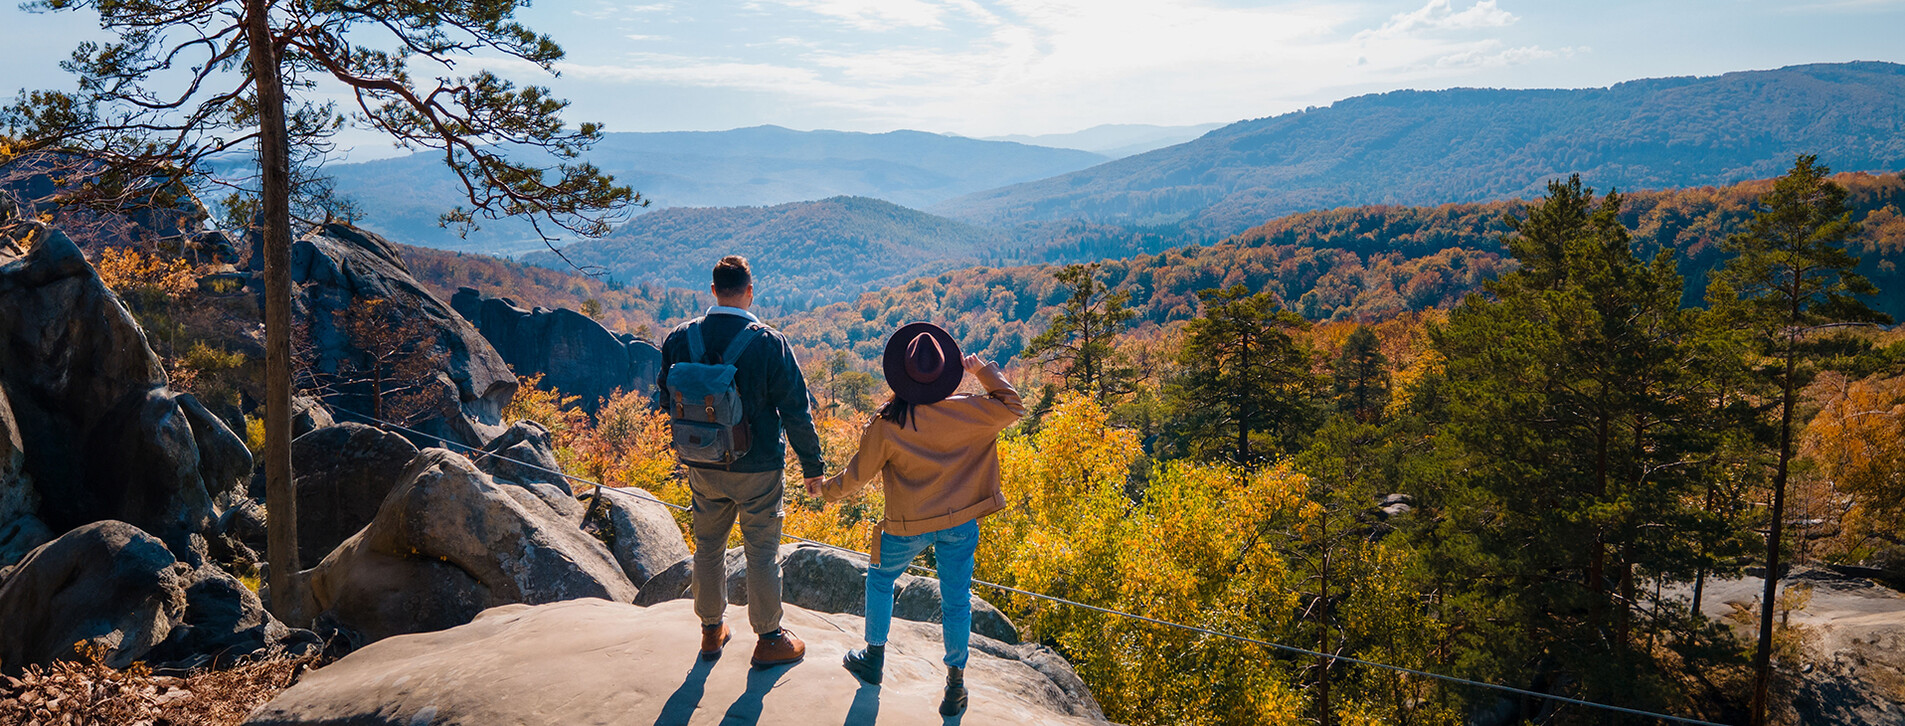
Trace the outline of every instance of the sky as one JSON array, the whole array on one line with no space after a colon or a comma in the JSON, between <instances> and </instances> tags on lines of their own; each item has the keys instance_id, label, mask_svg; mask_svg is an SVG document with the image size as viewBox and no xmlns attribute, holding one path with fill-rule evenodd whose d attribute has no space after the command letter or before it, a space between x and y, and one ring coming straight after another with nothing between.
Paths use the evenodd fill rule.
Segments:
<instances>
[{"instance_id":1,"label":"sky","mask_svg":"<svg viewBox=\"0 0 1905 726\"><path fill-rule=\"evenodd\" d=\"M1851 60L1905 61L1905 0L1676 0L1577 2L1546 0L1370 0L1363 2L1254 2L1215 0L545 0L519 13L528 26L552 36L569 54L554 78L525 63L476 57L456 71L487 66L519 82L546 85L572 102L568 120L603 122L610 131L718 130L759 125L875 132L910 129L975 136L1063 133L1111 123L1185 125L1266 117L1376 91L1461 87L1592 88L1639 78L1697 75ZM10 40L0 50L0 89L72 86L57 64L78 42L101 35L86 13L33 14L6 3L0 14ZM346 136L356 160L395 153L363 136Z\"/></svg>"}]
</instances>

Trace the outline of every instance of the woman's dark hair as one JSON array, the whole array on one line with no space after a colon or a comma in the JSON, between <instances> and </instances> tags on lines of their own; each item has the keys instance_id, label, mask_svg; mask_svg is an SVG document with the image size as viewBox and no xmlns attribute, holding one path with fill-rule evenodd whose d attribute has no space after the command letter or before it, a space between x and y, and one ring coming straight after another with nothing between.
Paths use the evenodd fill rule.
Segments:
<instances>
[{"instance_id":1,"label":"woman's dark hair","mask_svg":"<svg viewBox=\"0 0 1905 726\"><path fill-rule=\"evenodd\" d=\"M906 426L912 413L912 404L894 395L879 407L877 416L902 427Z\"/></svg>"}]
</instances>

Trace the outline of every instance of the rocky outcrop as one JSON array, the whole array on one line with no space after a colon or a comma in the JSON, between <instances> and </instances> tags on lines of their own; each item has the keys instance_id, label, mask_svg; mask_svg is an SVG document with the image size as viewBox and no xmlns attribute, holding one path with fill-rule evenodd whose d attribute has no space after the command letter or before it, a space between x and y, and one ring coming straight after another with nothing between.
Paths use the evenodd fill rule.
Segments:
<instances>
[{"instance_id":1,"label":"rocky outcrop","mask_svg":"<svg viewBox=\"0 0 1905 726\"><path fill-rule=\"evenodd\" d=\"M599 534L608 544L616 559L632 582L641 583L645 591L649 582L676 564L690 559L691 555L680 528L670 510L644 491L628 491L605 487L597 491L603 498L603 512L607 520ZM670 585L665 581L656 581L659 596Z\"/></svg>"},{"instance_id":2,"label":"rocky outcrop","mask_svg":"<svg viewBox=\"0 0 1905 726\"><path fill-rule=\"evenodd\" d=\"M482 448L488 456L478 457L478 467L498 479L523 484L547 484L559 490L566 496L573 497L573 491L567 478L557 473L562 471L561 463L556 457L554 443L548 429L537 422L519 419L499 436Z\"/></svg>"},{"instance_id":3,"label":"rocky outcrop","mask_svg":"<svg viewBox=\"0 0 1905 726\"><path fill-rule=\"evenodd\" d=\"M39 501L37 516L54 533L105 519L123 520L157 536L183 556L190 552L190 536L204 531L215 515L213 497L229 493L251 468L248 451L237 435L190 397L168 390L166 376L139 327L65 234L36 222L8 224L0 241L0 383L20 438L21 473L30 480Z\"/></svg>"},{"instance_id":4,"label":"rocky outcrop","mask_svg":"<svg viewBox=\"0 0 1905 726\"><path fill-rule=\"evenodd\" d=\"M727 722L774 724L852 723L943 724L936 710L944 681L937 627L897 621L887 651L884 684L867 687L838 665L846 650L860 646L860 618L787 607L784 622L808 643L805 662L765 670L748 667L751 636L738 633L726 656L714 662L697 660L699 624L688 601L674 601L647 609L597 600L581 600L533 607L511 606L486 611L468 625L441 632L392 638L363 649L312 673L250 715L248 725L525 723L674 724ZM975 651L965 672L972 705L958 722L973 726L993 724L1105 724L1104 716L1074 675L1064 684L1047 674L1056 657L1031 645L1023 649L1048 667L1025 661L1020 650L988 647ZM729 620L746 623L745 609L733 608Z\"/></svg>"},{"instance_id":5,"label":"rocky outcrop","mask_svg":"<svg viewBox=\"0 0 1905 726\"><path fill-rule=\"evenodd\" d=\"M403 437L366 425L348 422L315 430L292 441L299 562L308 566L318 563L336 547L370 523L419 450Z\"/></svg>"},{"instance_id":6,"label":"rocky outcrop","mask_svg":"<svg viewBox=\"0 0 1905 726\"><path fill-rule=\"evenodd\" d=\"M806 543L784 544L780 550L784 602L823 612L865 615L865 580L868 564L866 556ZM895 583L895 618L937 624L942 619L938 579L904 574ZM974 633L1007 643L1017 643L1019 638L1016 628L1004 614L974 593L971 600ZM727 551L728 601L737 604L746 604L746 562L742 547Z\"/></svg>"},{"instance_id":7,"label":"rocky outcrop","mask_svg":"<svg viewBox=\"0 0 1905 726\"><path fill-rule=\"evenodd\" d=\"M631 335L613 333L589 317L570 309L521 308L508 298L484 298L473 288L463 287L451 298L452 307L472 323L514 369L523 375L542 374L541 386L579 397L582 407L593 414L602 399L622 390L651 395L659 370L660 352L653 343Z\"/></svg>"},{"instance_id":8,"label":"rocky outcrop","mask_svg":"<svg viewBox=\"0 0 1905 726\"><path fill-rule=\"evenodd\" d=\"M138 660L161 666L187 667L222 662L270 648L316 646L309 632L289 630L265 612L259 599L236 580L212 567L194 568L178 561L161 541L126 523L108 520L81 526L31 552L0 585L0 666L14 673L24 666L73 657L75 643L86 642L100 647L105 664L122 668Z\"/></svg>"},{"instance_id":9,"label":"rocky outcrop","mask_svg":"<svg viewBox=\"0 0 1905 726\"><path fill-rule=\"evenodd\" d=\"M303 576L307 577L310 609L372 641L399 634L437 630L465 623L483 609L508 603L545 603L580 598L633 602L638 592L605 546L578 528L575 522L524 488L496 482L461 455L438 449L425 449L411 462L368 526L351 536Z\"/></svg>"},{"instance_id":10,"label":"rocky outcrop","mask_svg":"<svg viewBox=\"0 0 1905 726\"><path fill-rule=\"evenodd\" d=\"M0 387L0 568L16 563L30 550L51 539L51 533L37 517L38 497L29 478L23 473L24 455L21 438L3 387Z\"/></svg>"},{"instance_id":11,"label":"rocky outcrop","mask_svg":"<svg viewBox=\"0 0 1905 726\"><path fill-rule=\"evenodd\" d=\"M445 402L445 410L422 410L406 425L478 449L502 432L501 410L513 396L518 382L505 361L472 325L415 280L392 245L381 237L345 224L326 223L292 244L291 276L298 289L293 301L295 316L308 323L313 373L336 382L336 393L326 401L361 414L371 413L369 376L356 372L369 370L373 353L341 327L338 314L363 301L386 301L363 314L376 316L371 328L391 331L429 343L418 350L440 357L439 371L427 380L405 383L424 390L417 395Z\"/></svg>"}]
</instances>

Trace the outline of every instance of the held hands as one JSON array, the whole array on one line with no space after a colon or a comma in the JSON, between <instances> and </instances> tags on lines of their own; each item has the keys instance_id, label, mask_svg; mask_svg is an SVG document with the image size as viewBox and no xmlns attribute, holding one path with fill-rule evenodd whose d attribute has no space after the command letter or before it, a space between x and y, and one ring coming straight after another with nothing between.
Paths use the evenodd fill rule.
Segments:
<instances>
[{"instance_id":1,"label":"held hands","mask_svg":"<svg viewBox=\"0 0 1905 726\"><path fill-rule=\"evenodd\" d=\"M809 495L817 498L822 497L821 489L821 485L825 477L806 477L803 482L804 487Z\"/></svg>"}]
</instances>

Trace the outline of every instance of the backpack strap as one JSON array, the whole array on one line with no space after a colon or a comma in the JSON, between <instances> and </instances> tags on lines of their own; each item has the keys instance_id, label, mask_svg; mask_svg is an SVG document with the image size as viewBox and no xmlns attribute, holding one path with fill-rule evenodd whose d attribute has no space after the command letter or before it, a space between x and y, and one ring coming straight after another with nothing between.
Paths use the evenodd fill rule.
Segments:
<instances>
[{"instance_id":1,"label":"backpack strap","mask_svg":"<svg viewBox=\"0 0 1905 726\"><path fill-rule=\"evenodd\" d=\"M706 352L706 347L700 326L705 318L698 318L688 324L686 332L687 341L689 348L689 355L688 362L700 363Z\"/></svg>"},{"instance_id":2,"label":"backpack strap","mask_svg":"<svg viewBox=\"0 0 1905 726\"><path fill-rule=\"evenodd\" d=\"M750 323L736 334L733 340L723 353L720 362L729 365L733 365L753 341L762 334L763 326L757 323Z\"/></svg>"}]
</instances>

